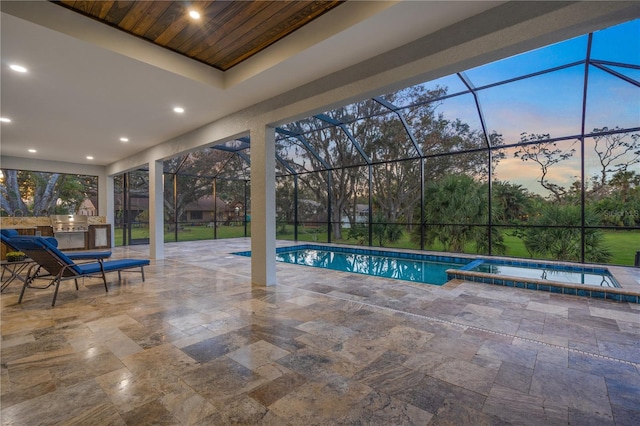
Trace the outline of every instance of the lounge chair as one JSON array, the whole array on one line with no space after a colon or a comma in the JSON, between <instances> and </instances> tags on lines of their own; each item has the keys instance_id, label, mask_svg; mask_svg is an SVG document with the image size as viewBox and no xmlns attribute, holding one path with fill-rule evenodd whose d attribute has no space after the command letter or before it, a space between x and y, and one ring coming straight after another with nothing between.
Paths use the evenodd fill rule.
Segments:
<instances>
[{"instance_id":1,"label":"lounge chair","mask_svg":"<svg viewBox=\"0 0 640 426\"><path fill-rule=\"evenodd\" d=\"M35 263L28 271L18 302L21 303L26 289L35 279L45 279L50 281L46 288L55 285L55 289L52 304L55 305L59 287L62 280L74 279L76 288L78 291L78 278L101 276L104 283L105 289L108 293L106 277L106 272L118 272L118 280L121 281L121 272L139 268L144 282L144 267L149 265L151 261L144 259L123 259L115 260L91 259L96 261L85 263L75 263L68 255L57 249L47 238L28 236L17 236L9 239L9 243L32 259ZM34 272L41 266L47 271L49 275L38 275Z\"/></svg>"},{"instance_id":2,"label":"lounge chair","mask_svg":"<svg viewBox=\"0 0 640 426\"><path fill-rule=\"evenodd\" d=\"M17 263L12 263L2 262L2 274L0 279L1 283L0 292L5 290L13 281L17 280L24 283L24 277L20 274L33 263L32 259L26 259L25 261ZM107 259L112 255L112 251L86 251L82 252L67 252L65 253L71 260L90 260ZM2 242L6 247L8 251L21 251L10 244L10 239L19 235L18 231L14 229L2 229L0 232L0 238ZM56 247L58 246L58 241L53 237L43 237ZM5 272L8 272L9 276L5 281ZM39 272L37 270L35 274Z\"/></svg>"},{"instance_id":3,"label":"lounge chair","mask_svg":"<svg viewBox=\"0 0 640 426\"><path fill-rule=\"evenodd\" d=\"M105 259L111 257L112 253L111 251L84 251L80 252L64 252L71 260L78 260ZM14 247L10 244L10 239L20 235L16 229L2 229L0 232L0 239L10 251L20 251L18 248ZM46 239L57 248L58 246L58 241L53 237L42 237Z\"/></svg>"}]
</instances>

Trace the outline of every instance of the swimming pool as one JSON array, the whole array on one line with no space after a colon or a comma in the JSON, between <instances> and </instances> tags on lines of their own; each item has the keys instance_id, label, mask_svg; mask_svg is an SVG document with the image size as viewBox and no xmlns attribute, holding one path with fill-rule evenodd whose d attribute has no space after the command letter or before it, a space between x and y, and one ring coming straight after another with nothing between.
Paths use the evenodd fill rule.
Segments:
<instances>
[{"instance_id":1,"label":"swimming pool","mask_svg":"<svg viewBox=\"0 0 640 426\"><path fill-rule=\"evenodd\" d=\"M633 303L640 303L640 296L635 291L623 289L607 268L583 265L559 264L520 260L484 258L472 262L460 269L447 271L448 279L460 279L468 281L554 293Z\"/></svg>"},{"instance_id":2,"label":"swimming pool","mask_svg":"<svg viewBox=\"0 0 640 426\"><path fill-rule=\"evenodd\" d=\"M553 281L570 284L578 284L602 287L620 288L620 286L610 273L605 268L592 268L577 266L547 264L543 263L524 262L507 260L482 259L473 262L465 266L464 270L480 272L496 275L546 281Z\"/></svg>"},{"instance_id":3,"label":"swimming pool","mask_svg":"<svg viewBox=\"0 0 640 426\"><path fill-rule=\"evenodd\" d=\"M328 247L316 245L299 245L301 246L283 247L276 249L276 260L282 262L374 276L437 285L443 285L448 281L447 270L461 268L473 260L459 257L443 256L353 248L337 247ZM251 252L240 252L233 254L250 256Z\"/></svg>"},{"instance_id":4,"label":"swimming pool","mask_svg":"<svg viewBox=\"0 0 640 426\"><path fill-rule=\"evenodd\" d=\"M567 264L549 263L515 259L481 258L462 257L367 249L355 247L325 246L312 244L276 248L276 261L295 264L396 279L441 286L451 280L455 279L564 294L606 299L623 302L640 303L640 296L622 288L606 268ZM231 253L251 257L251 251Z\"/></svg>"},{"instance_id":5,"label":"swimming pool","mask_svg":"<svg viewBox=\"0 0 640 426\"><path fill-rule=\"evenodd\" d=\"M283 262L374 276L438 285L444 285L448 280L446 270L460 268L469 261L463 263L439 261L431 259L409 259L395 256L391 253L358 253L336 252L332 250L307 248L307 249L284 251L276 254L276 260Z\"/></svg>"}]
</instances>

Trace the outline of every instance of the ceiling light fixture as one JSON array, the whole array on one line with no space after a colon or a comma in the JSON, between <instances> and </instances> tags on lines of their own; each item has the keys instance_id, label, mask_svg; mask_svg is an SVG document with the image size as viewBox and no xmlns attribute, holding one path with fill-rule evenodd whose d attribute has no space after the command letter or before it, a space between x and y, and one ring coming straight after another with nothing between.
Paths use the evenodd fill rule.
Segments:
<instances>
[{"instance_id":1,"label":"ceiling light fixture","mask_svg":"<svg viewBox=\"0 0 640 426\"><path fill-rule=\"evenodd\" d=\"M87 156L86 159L91 160L95 159L94 158L93 156Z\"/></svg>"},{"instance_id":2,"label":"ceiling light fixture","mask_svg":"<svg viewBox=\"0 0 640 426\"><path fill-rule=\"evenodd\" d=\"M125 137L121 137L120 140L122 142L128 142L129 140L129 139Z\"/></svg>"},{"instance_id":3,"label":"ceiling light fixture","mask_svg":"<svg viewBox=\"0 0 640 426\"><path fill-rule=\"evenodd\" d=\"M10 64L10 68L16 72L25 73L27 72L27 69L24 67L20 65L14 64Z\"/></svg>"},{"instance_id":4,"label":"ceiling light fixture","mask_svg":"<svg viewBox=\"0 0 640 426\"><path fill-rule=\"evenodd\" d=\"M32 153L36 153L37 151L34 149L28 149L28 152Z\"/></svg>"},{"instance_id":5,"label":"ceiling light fixture","mask_svg":"<svg viewBox=\"0 0 640 426\"><path fill-rule=\"evenodd\" d=\"M11 122L11 119L4 117L0 117L0 122L4 122L9 123Z\"/></svg>"},{"instance_id":6,"label":"ceiling light fixture","mask_svg":"<svg viewBox=\"0 0 640 426\"><path fill-rule=\"evenodd\" d=\"M189 12L189 16L193 19L197 20L200 19L201 16L199 12L195 10L190 10Z\"/></svg>"},{"instance_id":7,"label":"ceiling light fixture","mask_svg":"<svg viewBox=\"0 0 640 426\"><path fill-rule=\"evenodd\" d=\"M180 107L175 107L174 110L174 112L179 113L184 113L184 108Z\"/></svg>"}]
</instances>

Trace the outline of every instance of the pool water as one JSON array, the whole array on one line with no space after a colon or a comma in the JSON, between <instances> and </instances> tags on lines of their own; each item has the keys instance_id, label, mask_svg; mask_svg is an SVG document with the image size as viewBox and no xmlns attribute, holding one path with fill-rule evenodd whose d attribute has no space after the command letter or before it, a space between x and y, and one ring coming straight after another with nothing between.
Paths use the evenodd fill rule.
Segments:
<instances>
[{"instance_id":1,"label":"pool water","mask_svg":"<svg viewBox=\"0 0 640 426\"><path fill-rule=\"evenodd\" d=\"M448 281L446 270L451 269L459 269L464 264L449 262L443 262L401 258L386 256L380 256L372 254L338 252L316 249L302 249L276 253L276 260L288 263L362 274L437 285L442 285Z\"/></svg>"},{"instance_id":2,"label":"pool water","mask_svg":"<svg viewBox=\"0 0 640 426\"><path fill-rule=\"evenodd\" d=\"M619 300L628 297L617 292L621 287L606 268L584 265L556 264L517 259L474 258L369 249L354 247L332 247L310 244L276 248L276 260L281 262L328 269L436 285L442 285L451 280L457 279L522 288ZM251 257L251 250L232 254ZM634 296L632 302L640 304L640 297ZM592 286L593 290L584 290L586 286ZM609 287L611 291L601 290Z\"/></svg>"},{"instance_id":3,"label":"pool water","mask_svg":"<svg viewBox=\"0 0 640 426\"><path fill-rule=\"evenodd\" d=\"M470 264L465 270L487 273L503 276L541 280L546 280L572 284L578 284L605 287L611 287L615 288L620 287L612 276L605 270L588 272L579 270L578 268L566 269L568 270L548 267L518 266L500 264L484 261L474 266Z\"/></svg>"},{"instance_id":4,"label":"pool water","mask_svg":"<svg viewBox=\"0 0 640 426\"><path fill-rule=\"evenodd\" d=\"M596 287L606 287L619 288L620 286L607 269L601 268L564 265L553 265L542 263L489 259L485 259L472 262L461 269L466 271L479 272L501 276L508 277L532 279L539 281L554 281L566 284L575 284L588 285Z\"/></svg>"}]
</instances>

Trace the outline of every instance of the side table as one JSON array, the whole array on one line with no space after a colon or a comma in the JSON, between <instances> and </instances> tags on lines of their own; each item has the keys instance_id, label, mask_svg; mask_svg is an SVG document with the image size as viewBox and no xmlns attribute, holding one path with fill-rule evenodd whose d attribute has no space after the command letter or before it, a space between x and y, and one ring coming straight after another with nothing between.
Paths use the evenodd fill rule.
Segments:
<instances>
[{"instance_id":1,"label":"side table","mask_svg":"<svg viewBox=\"0 0 640 426\"><path fill-rule=\"evenodd\" d=\"M16 280L20 281L24 284L26 278L20 275L33 261L29 259L26 259L21 261L14 261L10 262L5 260L0 261L1 271L1 276L0 280L1 284L0 292L4 291L12 282ZM5 273L8 276L5 280Z\"/></svg>"}]
</instances>

